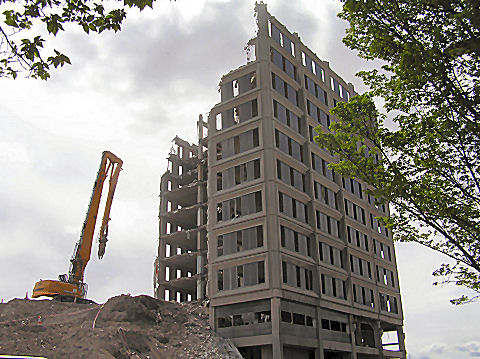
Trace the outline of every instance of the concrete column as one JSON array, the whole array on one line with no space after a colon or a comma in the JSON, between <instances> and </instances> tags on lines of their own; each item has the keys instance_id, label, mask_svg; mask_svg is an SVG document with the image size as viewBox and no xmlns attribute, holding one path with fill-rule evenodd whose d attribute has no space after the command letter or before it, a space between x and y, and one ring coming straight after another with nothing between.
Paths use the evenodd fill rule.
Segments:
<instances>
[{"instance_id":1,"label":"concrete column","mask_svg":"<svg viewBox=\"0 0 480 359\"><path fill-rule=\"evenodd\" d=\"M280 298L271 298L271 304L272 326L272 344L273 358L278 359L283 359L283 346L280 337L281 308Z\"/></svg>"},{"instance_id":2,"label":"concrete column","mask_svg":"<svg viewBox=\"0 0 480 359\"><path fill-rule=\"evenodd\" d=\"M404 358L405 359L407 356L405 344L405 334L402 327L401 326L397 328L397 335L399 346L399 350L400 350L402 354L402 358Z\"/></svg>"},{"instance_id":3,"label":"concrete column","mask_svg":"<svg viewBox=\"0 0 480 359\"><path fill-rule=\"evenodd\" d=\"M349 323L351 338L351 355L352 359L357 359L356 340L356 330L358 325L359 324L355 323L354 317L351 313L349 316ZM351 287L351 286L352 285L348 286Z\"/></svg>"},{"instance_id":4,"label":"concrete column","mask_svg":"<svg viewBox=\"0 0 480 359\"><path fill-rule=\"evenodd\" d=\"M384 359L385 357L383 353L382 338L383 330L380 321L376 321L376 327L374 328L375 342L375 347L378 348L379 348L380 355L379 356L380 359ZM379 303L379 302L380 301L376 302Z\"/></svg>"}]
</instances>

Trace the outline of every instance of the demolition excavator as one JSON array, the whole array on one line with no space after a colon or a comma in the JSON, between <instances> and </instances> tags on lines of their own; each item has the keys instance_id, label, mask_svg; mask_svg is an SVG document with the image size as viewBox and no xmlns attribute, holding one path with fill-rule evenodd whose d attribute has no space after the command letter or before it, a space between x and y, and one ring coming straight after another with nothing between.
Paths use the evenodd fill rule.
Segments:
<instances>
[{"instance_id":1,"label":"demolition excavator","mask_svg":"<svg viewBox=\"0 0 480 359\"><path fill-rule=\"evenodd\" d=\"M64 274L59 275L59 280L40 280L35 284L32 296L34 298L45 296L62 301L89 302L86 298L87 286L84 280L84 274L87 263L90 259L96 221L105 180L110 175L108 195L106 201L104 213L101 226L98 237L98 258L100 259L104 256L107 241L109 216L113 198L119 175L122 168L123 161L112 153L104 150L100 165L94 185L90 201L81 233L80 238L76 244L72 258L68 275Z\"/></svg>"}]
</instances>

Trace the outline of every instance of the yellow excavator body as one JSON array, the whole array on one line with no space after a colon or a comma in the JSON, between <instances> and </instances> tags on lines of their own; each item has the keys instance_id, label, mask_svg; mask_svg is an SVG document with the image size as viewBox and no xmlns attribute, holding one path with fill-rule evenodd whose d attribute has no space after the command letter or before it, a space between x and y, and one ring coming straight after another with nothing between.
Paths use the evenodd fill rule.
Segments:
<instances>
[{"instance_id":1,"label":"yellow excavator body","mask_svg":"<svg viewBox=\"0 0 480 359\"><path fill-rule=\"evenodd\" d=\"M54 297L58 296L63 297L69 297L83 299L86 293L83 289L72 283L68 283L56 280L39 280L35 285L33 291L32 297L37 298L43 296Z\"/></svg>"}]
</instances>

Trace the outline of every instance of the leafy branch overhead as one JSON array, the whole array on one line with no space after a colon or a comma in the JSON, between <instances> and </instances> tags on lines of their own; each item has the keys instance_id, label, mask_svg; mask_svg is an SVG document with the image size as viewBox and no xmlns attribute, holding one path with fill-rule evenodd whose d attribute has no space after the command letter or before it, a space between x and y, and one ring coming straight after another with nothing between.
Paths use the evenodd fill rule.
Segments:
<instances>
[{"instance_id":1,"label":"leafy branch overhead","mask_svg":"<svg viewBox=\"0 0 480 359\"><path fill-rule=\"evenodd\" d=\"M46 40L36 32L55 36L65 29L66 24L74 24L80 26L85 33L95 32L100 33L106 30L112 30L116 32L121 30L121 25L126 16L125 6L134 7L142 10L147 6L152 7L154 0L124 0L124 4L108 10L106 8L118 4L114 2L92 2L84 0L25 0L21 1L13 0L0 0L0 10L3 15L3 23L0 23L0 77L9 77L16 78L20 72L25 72L29 76L45 80L49 78L51 67L57 68L71 63L69 57L57 50L47 54L47 50L44 46Z\"/></svg>"},{"instance_id":2,"label":"leafy branch overhead","mask_svg":"<svg viewBox=\"0 0 480 359\"><path fill-rule=\"evenodd\" d=\"M339 119L327 129L317 128L319 145L327 148L340 158L339 164L331 165L345 176L358 178L370 185L368 191L382 202L389 201L393 206L393 215L381 219L394 229L394 239L406 242L415 242L448 256L450 260L432 274L441 280L435 284L452 283L471 292L451 301L455 304L465 303L480 297L480 16L478 1L466 0L456 2L427 0L416 1L346 0L339 16L351 23L343 42L364 58L384 60L382 69L358 73L370 89L369 93L353 97L348 103L341 103L331 112ZM379 113L373 101L376 96L382 98L392 123L387 127L386 115Z\"/></svg>"}]
</instances>

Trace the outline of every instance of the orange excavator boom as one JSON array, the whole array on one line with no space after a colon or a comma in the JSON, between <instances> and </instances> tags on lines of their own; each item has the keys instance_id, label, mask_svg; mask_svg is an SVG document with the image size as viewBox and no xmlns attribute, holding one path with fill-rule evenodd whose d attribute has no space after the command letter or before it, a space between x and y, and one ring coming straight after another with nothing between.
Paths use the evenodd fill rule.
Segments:
<instances>
[{"instance_id":1,"label":"orange excavator boom","mask_svg":"<svg viewBox=\"0 0 480 359\"><path fill-rule=\"evenodd\" d=\"M86 265L90 259L93 239L98 212L105 180L110 174L109 187L102 222L99 233L98 257L101 259L104 254L107 241L109 216L114 194L123 162L122 160L109 151L104 151L93 189L85 220L82 229L80 238L76 244L72 258L68 276L64 275L59 275L59 281L53 280L42 280L36 283L32 297L48 296L59 298L85 298L86 292L86 286L84 282L84 276Z\"/></svg>"}]
</instances>

